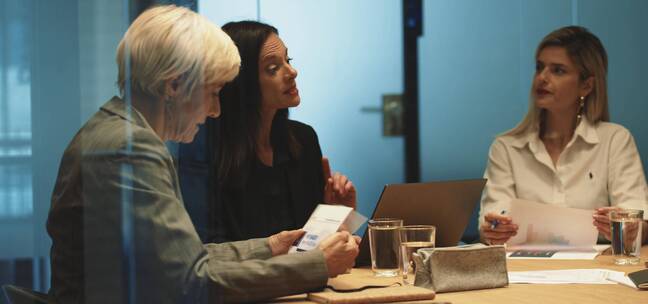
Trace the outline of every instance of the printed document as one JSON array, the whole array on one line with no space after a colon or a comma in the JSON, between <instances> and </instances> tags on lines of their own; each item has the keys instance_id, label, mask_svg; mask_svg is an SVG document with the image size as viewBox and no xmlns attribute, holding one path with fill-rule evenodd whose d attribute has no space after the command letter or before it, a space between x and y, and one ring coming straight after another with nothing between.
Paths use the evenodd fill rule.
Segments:
<instances>
[{"instance_id":1,"label":"printed document","mask_svg":"<svg viewBox=\"0 0 648 304\"><path fill-rule=\"evenodd\" d=\"M522 200L513 200L507 213L519 227L518 233L507 242L507 251L526 250L554 251L558 252L567 251L596 252L595 248L598 232L592 223L592 210L571 208Z\"/></svg>"}]
</instances>

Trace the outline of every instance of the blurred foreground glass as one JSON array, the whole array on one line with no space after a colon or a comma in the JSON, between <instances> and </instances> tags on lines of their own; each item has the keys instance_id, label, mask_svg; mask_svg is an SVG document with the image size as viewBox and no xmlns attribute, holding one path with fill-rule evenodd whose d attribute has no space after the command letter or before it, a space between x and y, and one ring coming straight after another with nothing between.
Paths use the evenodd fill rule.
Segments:
<instances>
[{"instance_id":1,"label":"blurred foreground glass","mask_svg":"<svg viewBox=\"0 0 648 304\"><path fill-rule=\"evenodd\" d=\"M406 285L413 285L415 274L415 264L412 258L412 254L421 248L431 248L435 247L435 227L430 225L407 225L409 226L404 226L399 229L400 238L401 242L400 245L402 261L401 265L401 269L403 277L403 283Z\"/></svg>"},{"instance_id":2,"label":"blurred foreground glass","mask_svg":"<svg viewBox=\"0 0 648 304\"><path fill-rule=\"evenodd\" d=\"M640 259L640 252L642 236L641 235L641 226L643 218L643 210L620 209L610 211L609 216L611 228L612 248L614 259L614 263L618 265L635 265L639 263Z\"/></svg>"},{"instance_id":3,"label":"blurred foreground glass","mask_svg":"<svg viewBox=\"0 0 648 304\"><path fill-rule=\"evenodd\" d=\"M402 219L388 218L377 218L368 221L369 239L372 268L375 276L384 277L393 277L397 276L399 272L400 254L400 239L398 230L403 224Z\"/></svg>"}]
</instances>

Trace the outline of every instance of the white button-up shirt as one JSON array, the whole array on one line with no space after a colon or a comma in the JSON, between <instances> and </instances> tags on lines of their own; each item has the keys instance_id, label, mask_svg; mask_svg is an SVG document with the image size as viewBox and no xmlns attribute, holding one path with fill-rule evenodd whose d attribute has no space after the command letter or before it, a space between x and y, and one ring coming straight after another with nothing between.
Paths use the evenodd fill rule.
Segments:
<instances>
[{"instance_id":1,"label":"white button-up shirt","mask_svg":"<svg viewBox=\"0 0 648 304\"><path fill-rule=\"evenodd\" d=\"M641 162L633 137L628 130L618 124L603 122L593 125L584 118L575 131L574 135L561 154L555 166L536 130L535 131L513 136L507 135L497 137L491 146L485 176L488 180L481 200L480 225L483 221L484 215L490 212L498 213L502 210L510 210L510 201L516 198L575 208L588 209L609 206L644 210L644 218L648 220L648 189Z\"/></svg>"}]
</instances>

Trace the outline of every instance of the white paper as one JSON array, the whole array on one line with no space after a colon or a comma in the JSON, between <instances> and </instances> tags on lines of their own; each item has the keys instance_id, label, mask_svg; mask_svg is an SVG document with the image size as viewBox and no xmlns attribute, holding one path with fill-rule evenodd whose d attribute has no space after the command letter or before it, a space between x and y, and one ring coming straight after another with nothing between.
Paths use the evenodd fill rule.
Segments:
<instances>
[{"instance_id":1,"label":"white paper","mask_svg":"<svg viewBox=\"0 0 648 304\"><path fill-rule=\"evenodd\" d=\"M367 220L367 218L361 214L353 210L349 213L349 214L344 223L344 228L351 233L355 233Z\"/></svg>"},{"instance_id":2,"label":"white paper","mask_svg":"<svg viewBox=\"0 0 648 304\"><path fill-rule=\"evenodd\" d=\"M519 227L518 233L507 242L507 250L517 250L521 249L532 250L586 251L591 251L597 240L598 232L592 223L592 211L588 210L571 208L522 200L512 200L511 206L506 215L511 216L513 220Z\"/></svg>"},{"instance_id":3,"label":"white paper","mask_svg":"<svg viewBox=\"0 0 648 304\"><path fill-rule=\"evenodd\" d=\"M607 279L610 281L616 282L622 285L623 285L637 289L638 289L636 285L634 283L624 272L614 271L610 271L610 272Z\"/></svg>"},{"instance_id":4,"label":"white paper","mask_svg":"<svg viewBox=\"0 0 648 304\"><path fill-rule=\"evenodd\" d=\"M306 231L305 235L300 239L296 245L291 247L290 252L311 250L317 247L321 241L325 239L332 234L338 231L342 226L351 233L355 232L366 220L366 218L349 207L340 205L319 204L313 212L307 222L302 229Z\"/></svg>"},{"instance_id":5,"label":"white paper","mask_svg":"<svg viewBox=\"0 0 648 304\"><path fill-rule=\"evenodd\" d=\"M597 252L601 253L606 250L610 248L612 246L609 244L601 244L599 245L595 245L594 248Z\"/></svg>"},{"instance_id":6,"label":"white paper","mask_svg":"<svg viewBox=\"0 0 648 304\"><path fill-rule=\"evenodd\" d=\"M513 284L518 283L541 284L616 284L616 282L608 280L608 279L613 271L604 269L569 269L565 270L530 271L510 272L508 273L509 283ZM613 274L617 276L619 274Z\"/></svg>"}]
</instances>

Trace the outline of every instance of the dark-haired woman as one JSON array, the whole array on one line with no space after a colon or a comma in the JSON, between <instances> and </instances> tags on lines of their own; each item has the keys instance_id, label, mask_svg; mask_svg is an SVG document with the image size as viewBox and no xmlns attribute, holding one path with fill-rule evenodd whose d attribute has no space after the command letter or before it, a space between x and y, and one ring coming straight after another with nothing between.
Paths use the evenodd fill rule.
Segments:
<instances>
[{"instance_id":1,"label":"dark-haired woman","mask_svg":"<svg viewBox=\"0 0 648 304\"><path fill-rule=\"evenodd\" d=\"M318 203L342 204L356 208L356 189L347 177L338 173L332 174L327 159L323 157L315 131L308 125L288 119L288 108L299 106L301 100L296 82L297 72L291 65L287 47L279 37L277 29L269 25L252 21L227 23L222 29L230 36L237 46L241 55L242 67L238 78L225 86L221 92L223 114L219 120L208 122L216 125L216 182L214 199L211 203L210 234L206 240L220 242L267 236L283 230L301 228Z\"/></svg>"},{"instance_id":2,"label":"dark-haired woman","mask_svg":"<svg viewBox=\"0 0 648 304\"><path fill-rule=\"evenodd\" d=\"M517 127L496 138L491 147L485 176L488 180L481 204L480 232L484 241L491 244L503 244L517 233L518 227L514 218L500 214L500 210L507 210L512 199L524 199L549 204L593 210L593 224L604 238L610 239L610 227L607 213L613 208L627 208L644 210L644 218L648 218L648 190L640 158L633 137L627 129L620 125L609 122L607 90L607 54L600 40L585 28L576 26L567 26L554 31L546 36L540 43L536 52L536 69L532 85L530 106L527 115ZM644 224L643 230L648 232L648 225ZM494 221L499 221L499 225L490 225Z\"/></svg>"}]
</instances>

